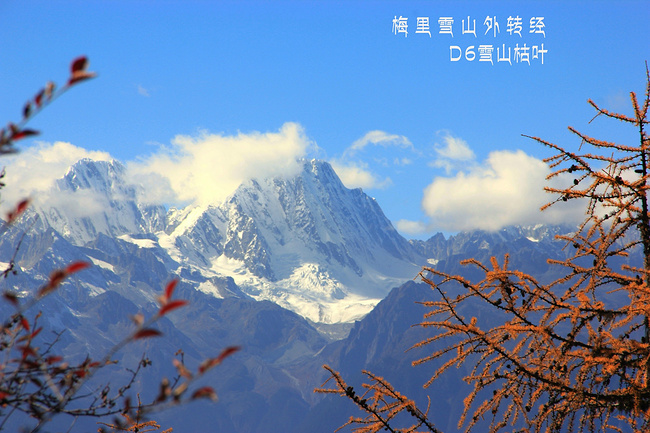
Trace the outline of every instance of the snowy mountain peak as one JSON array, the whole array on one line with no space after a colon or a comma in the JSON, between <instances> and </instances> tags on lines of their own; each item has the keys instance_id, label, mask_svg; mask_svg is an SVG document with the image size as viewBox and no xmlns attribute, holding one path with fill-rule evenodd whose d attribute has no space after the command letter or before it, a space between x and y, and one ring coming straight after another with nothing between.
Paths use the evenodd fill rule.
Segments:
<instances>
[{"instance_id":1,"label":"snowy mountain peak","mask_svg":"<svg viewBox=\"0 0 650 433\"><path fill-rule=\"evenodd\" d=\"M425 261L406 240L397 233L376 202L360 190L346 188L328 162L316 160L302 160L302 169L297 175L254 179L243 182L224 202L205 206L192 205L185 208L166 211L164 207L144 204L142 187L129 182L126 168L117 161L96 161L84 159L74 164L49 192L49 201L38 210L44 228L52 227L73 245L93 248L100 236L112 239L128 251L148 251L155 255L167 273L175 273L198 289L211 293L214 279L230 277L244 295L260 300L270 300L315 322L332 323L353 321L363 316L394 287L415 276ZM224 296L220 291L214 291L214 296Z\"/></svg>"},{"instance_id":2,"label":"snowy mountain peak","mask_svg":"<svg viewBox=\"0 0 650 433\"><path fill-rule=\"evenodd\" d=\"M358 189L350 190L344 186L329 163L317 160L303 160L301 172L293 177L277 177L249 180L242 183L232 195L219 205L185 211L173 211L173 231L167 230L166 245L173 244L174 253L221 274L230 275L247 294L258 299L268 299L300 313L316 322L350 321L364 314L393 287L416 275L422 260L407 241L397 233L376 202Z\"/></svg>"},{"instance_id":3,"label":"snowy mountain peak","mask_svg":"<svg viewBox=\"0 0 650 433\"><path fill-rule=\"evenodd\" d=\"M109 194L115 189L124 190L124 183L125 167L120 162L115 160L107 161L97 161L85 158L78 161L69 168L63 178L59 179L57 182L59 189L63 190L67 189L73 191L80 189L92 189ZM135 199L135 192L133 188L128 188L132 193L130 198Z\"/></svg>"},{"instance_id":4,"label":"snowy mountain peak","mask_svg":"<svg viewBox=\"0 0 650 433\"><path fill-rule=\"evenodd\" d=\"M83 245L97 238L100 233L115 237L126 234L144 234L163 229L166 210L161 206L144 205L138 201L138 187L128 183L125 178L126 168L118 161L97 161L89 159L81 159L70 167L64 176L55 182L48 194L48 200L39 208L39 213L45 222L74 244Z\"/></svg>"},{"instance_id":5,"label":"snowy mountain peak","mask_svg":"<svg viewBox=\"0 0 650 433\"><path fill-rule=\"evenodd\" d=\"M229 203L237 203L237 209L251 218L271 249L289 249L301 246L303 258L312 257L317 262L324 260L328 263L351 270L360 277L364 274L363 267L375 268L383 252L395 259L409 259L409 245L395 230L374 199L370 198L359 189L351 190L344 186L330 165L322 160L303 161L303 170L300 175L290 179L276 178L253 180L243 184L230 198Z\"/></svg>"}]
</instances>

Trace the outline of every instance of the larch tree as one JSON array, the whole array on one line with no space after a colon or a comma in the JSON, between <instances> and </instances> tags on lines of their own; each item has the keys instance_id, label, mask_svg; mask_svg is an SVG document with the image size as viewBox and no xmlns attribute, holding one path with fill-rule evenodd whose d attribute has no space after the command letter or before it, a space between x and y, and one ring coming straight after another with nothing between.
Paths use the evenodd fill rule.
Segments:
<instances>
[{"instance_id":1,"label":"larch tree","mask_svg":"<svg viewBox=\"0 0 650 433\"><path fill-rule=\"evenodd\" d=\"M635 92L630 93L633 115L611 112L588 100L596 111L594 119L601 116L623 122L638 131L638 143L625 144L599 140L568 127L582 141L575 152L536 137L528 137L554 150L554 156L546 159L552 171L547 179L571 179L566 186L544 188L556 198L541 209L577 199L586 206L586 217L573 233L556 236L568 251L566 260L547 260L567 270L560 279L547 283L508 267L508 255L485 264L473 259L462 261L463 265L477 268L482 276L480 281L471 281L461 275L451 275L431 267L424 267L419 276L436 293L436 300L422 303L430 308L420 326L435 329L433 335L415 346L421 350L431 348L432 352L413 363L420 364L435 360L441 364L426 384L425 388L453 367L467 366L470 373L463 379L473 388L465 399L463 414L457 425L469 432L487 419L490 432L650 432L650 218L648 199L650 172L650 139L646 130L650 100L650 76L646 63L646 88L644 100L640 103ZM429 416L390 384L369 372L364 372L368 379L359 395L336 371L326 366L331 378L317 392L333 393L350 398L366 415L352 418L346 423L357 433L375 432L385 429L392 432L439 431L429 421ZM463 306L479 303L494 313L489 326L465 315ZM396 428L393 421L400 414L410 414L413 422L406 427Z\"/></svg>"}]
</instances>

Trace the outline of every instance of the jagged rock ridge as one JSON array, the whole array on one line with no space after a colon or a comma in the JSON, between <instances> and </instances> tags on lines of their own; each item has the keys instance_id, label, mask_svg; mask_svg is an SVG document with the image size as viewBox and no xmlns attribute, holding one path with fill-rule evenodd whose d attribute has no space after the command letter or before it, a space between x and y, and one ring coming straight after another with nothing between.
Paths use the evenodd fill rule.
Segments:
<instances>
[{"instance_id":1,"label":"jagged rock ridge","mask_svg":"<svg viewBox=\"0 0 650 433\"><path fill-rule=\"evenodd\" d=\"M203 291L220 297L224 294L209 281L216 277L231 277L244 294L259 300L268 299L315 322L326 323L350 322L363 316L394 287L415 276L425 262L424 257L395 230L375 200L359 189L346 189L328 162L318 160L302 161L302 171L296 176L248 180L222 203L166 210L163 206L147 204L141 198L147 193L138 186L127 183L125 166L116 161L94 161L85 158L72 166L50 193L54 205L40 209L42 229L50 227L73 245L86 246L95 242L101 236L120 239L141 248L154 248L168 271L182 276L194 275L194 283Z\"/></svg>"}]
</instances>

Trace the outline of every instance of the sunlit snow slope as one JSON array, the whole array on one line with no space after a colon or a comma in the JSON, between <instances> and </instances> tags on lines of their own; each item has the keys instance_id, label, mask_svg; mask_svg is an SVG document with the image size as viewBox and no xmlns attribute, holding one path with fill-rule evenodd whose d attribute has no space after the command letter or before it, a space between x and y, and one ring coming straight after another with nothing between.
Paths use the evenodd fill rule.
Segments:
<instances>
[{"instance_id":1,"label":"sunlit snow slope","mask_svg":"<svg viewBox=\"0 0 650 433\"><path fill-rule=\"evenodd\" d=\"M194 206L166 211L164 207L145 204L138 199L147 193L126 181L124 168L119 162L94 161L86 159L74 164L50 193L59 199L39 210L44 225L51 227L74 245L83 246L95 241L100 234L133 244L139 248L154 249L169 273L178 275L203 291L222 298L224 291L214 280L230 276L238 286L237 295L270 300L315 322L326 323L351 322L363 316L394 287L414 277L425 261L407 241L397 233L376 202L361 190L345 188L329 163L317 160L303 161L301 173L289 178L279 177L246 181L224 202L202 207Z\"/></svg>"}]
</instances>

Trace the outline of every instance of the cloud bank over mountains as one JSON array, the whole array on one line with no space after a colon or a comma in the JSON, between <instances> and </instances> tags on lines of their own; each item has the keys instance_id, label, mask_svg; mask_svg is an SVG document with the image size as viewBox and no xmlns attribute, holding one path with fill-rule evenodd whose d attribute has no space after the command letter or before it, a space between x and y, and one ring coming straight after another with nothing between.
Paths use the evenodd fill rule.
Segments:
<instances>
[{"instance_id":1,"label":"cloud bank over mountains","mask_svg":"<svg viewBox=\"0 0 650 433\"><path fill-rule=\"evenodd\" d=\"M544 191L544 187L566 185L572 180L565 176L558 176L549 183L545 178L551 173L548 165L540 159L530 156L523 151L497 150L490 152L485 160L479 161L468 143L461 138L444 131L441 143L436 142L433 147L435 158L427 164L431 167L444 170L444 175L434 176L431 182L424 188L421 203L426 219L418 221L398 220L395 226L404 233L417 234L440 230L452 232L480 229L493 232L509 225L522 225L572 223L582 220L584 207L575 202L552 207L541 213L540 208L547 203L553 201L554 197Z\"/></svg>"},{"instance_id":2,"label":"cloud bank over mountains","mask_svg":"<svg viewBox=\"0 0 650 433\"><path fill-rule=\"evenodd\" d=\"M475 229L492 230L516 224L557 223L579 221L582 216L579 205L564 204L541 213L538 208L554 198L543 191L549 170L544 162L521 151L494 150L484 161L479 161L468 143L446 131L428 150L434 158L427 162L423 151L419 149L405 136L374 129L353 142L341 155L329 158L331 165L348 188L360 187L366 190L396 188L409 189L409 194L421 193L422 219L416 220L403 219L395 222L397 229L408 235L445 231L450 232ZM150 155L126 163L130 180L135 184L143 186L143 199L152 204L186 205L191 204L204 205L221 203L246 179L280 176L295 176L300 168L299 160L323 153L316 143L307 136L303 127L297 123L287 122L274 132L240 132L235 135L216 134L203 131L193 136L179 135ZM112 160L110 153L88 150L65 142L41 143L4 159L6 187L2 191L2 209L3 215L23 198L30 197L40 207L77 207L79 212L93 213L103 206L102 201L73 192L67 196L47 194L53 183L64 175L68 167L80 159ZM431 178L422 180L422 184L397 185L390 176L377 172L376 167L382 166L387 171L416 165L427 165ZM377 156L380 149L393 151L391 158ZM571 180L560 177L554 181L563 184Z\"/></svg>"},{"instance_id":3,"label":"cloud bank over mountains","mask_svg":"<svg viewBox=\"0 0 650 433\"><path fill-rule=\"evenodd\" d=\"M379 189L385 189L394 184L390 177L383 177L373 172L369 165L362 157L368 158L368 153L372 153L372 150L368 150L368 146L387 148L391 147L403 150L408 150L415 153L415 148L409 139L403 135L391 134L381 130L373 130L368 132L362 137L354 141L350 146L346 148L341 156L334 158L329 161L343 182L348 188ZM411 159L402 157L403 158L394 157L392 163L394 165L407 165L411 163ZM388 161L375 161L381 164L388 165Z\"/></svg>"},{"instance_id":4,"label":"cloud bank over mountains","mask_svg":"<svg viewBox=\"0 0 650 433\"><path fill-rule=\"evenodd\" d=\"M276 132L260 132L240 133L231 136L201 132L196 137L176 135L168 147L162 147L155 153L138 161L130 162L128 167L133 177L145 186L146 191L153 191L149 198L154 201L192 203L203 205L221 202L245 180L257 177L292 176L298 173L300 169L298 159L306 157L315 144L309 140L301 126L295 123L286 123Z\"/></svg>"},{"instance_id":5,"label":"cloud bank over mountains","mask_svg":"<svg viewBox=\"0 0 650 433\"><path fill-rule=\"evenodd\" d=\"M547 184L546 177L551 172L546 163L519 150L517 151L492 151L485 161L477 162L474 157L465 152L461 153L462 161L467 164L465 169L451 169L453 175L442 177L437 177L424 189L422 203L423 210L431 220L430 225L452 231L479 229L491 231L510 225L523 225L543 223L559 223L580 221L583 211L583 206L571 206L553 207L541 213L540 208L555 198L542 189ZM562 178L553 182L562 184Z\"/></svg>"},{"instance_id":6,"label":"cloud bank over mountains","mask_svg":"<svg viewBox=\"0 0 650 433\"><path fill-rule=\"evenodd\" d=\"M74 209L78 212L92 212L100 205L90 196L77 196L73 194L55 197L50 195L49 191L56 180L63 177L71 165L83 158L105 161L113 159L109 153L100 151L90 151L66 142L58 142L50 143L39 142L34 146L24 149L19 153L4 157L1 161L6 173L4 180L5 186L0 192L0 209L2 217L21 200L28 198L41 207L60 207L68 209Z\"/></svg>"}]
</instances>

